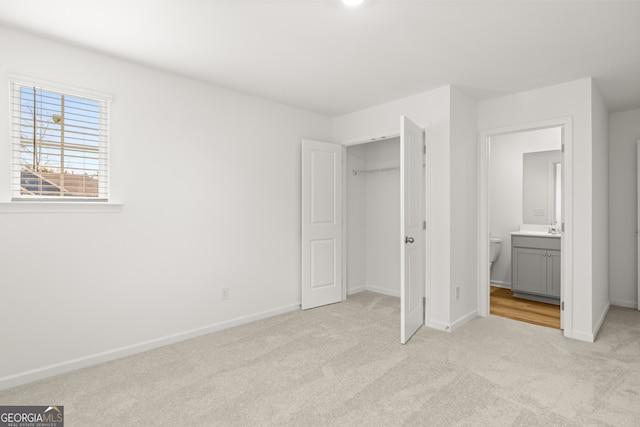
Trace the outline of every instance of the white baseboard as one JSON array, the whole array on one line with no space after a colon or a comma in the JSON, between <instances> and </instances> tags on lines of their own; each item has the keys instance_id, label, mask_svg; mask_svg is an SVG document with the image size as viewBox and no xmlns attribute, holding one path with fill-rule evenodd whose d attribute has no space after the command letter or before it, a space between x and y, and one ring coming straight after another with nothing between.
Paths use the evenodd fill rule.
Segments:
<instances>
[{"instance_id":1,"label":"white baseboard","mask_svg":"<svg viewBox=\"0 0 640 427\"><path fill-rule=\"evenodd\" d=\"M365 290L385 295L396 297L400 298L400 290L394 291L388 289L375 287L373 286L369 286L367 285Z\"/></svg>"},{"instance_id":2,"label":"white baseboard","mask_svg":"<svg viewBox=\"0 0 640 427\"><path fill-rule=\"evenodd\" d=\"M385 295L396 297L400 298L400 291L392 291L388 289L375 287L375 286L364 285L356 287L347 289L347 295L351 295L359 293L364 291L368 291Z\"/></svg>"},{"instance_id":3,"label":"white baseboard","mask_svg":"<svg viewBox=\"0 0 640 427\"><path fill-rule=\"evenodd\" d=\"M580 331L574 329L571 334L567 335L567 334L564 335L570 338L586 342L594 343L594 336L592 332Z\"/></svg>"},{"instance_id":4,"label":"white baseboard","mask_svg":"<svg viewBox=\"0 0 640 427\"><path fill-rule=\"evenodd\" d=\"M623 300L611 299L609 303L613 306L617 306L627 308L638 309L638 305L637 301L631 301Z\"/></svg>"},{"instance_id":5,"label":"white baseboard","mask_svg":"<svg viewBox=\"0 0 640 427\"><path fill-rule=\"evenodd\" d=\"M473 310L473 311L465 315L452 323L450 329L452 332L468 322L472 320L477 317L478 317L478 312L477 310Z\"/></svg>"},{"instance_id":6,"label":"white baseboard","mask_svg":"<svg viewBox=\"0 0 640 427\"><path fill-rule=\"evenodd\" d=\"M592 343L594 342L597 335L602 325L609 310L611 305L607 303L600 316L596 324L591 332L573 330L570 338Z\"/></svg>"},{"instance_id":7,"label":"white baseboard","mask_svg":"<svg viewBox=\"0 0 640 427\"><path fill-rule=\"evenodd\" d=\"M492 281L490 281L490 285L493 286L497 287L511 289L512 287L510 282Z\"/></svg>"},{"instance_id":8,"label":"white baseboard","mask_svg":"<svg viewBox=\"0 0 640 427\"><path fill-rule=\"evenodd\" d=\"M432 320L427 319L425 323L425 326L441 331L446 332L451 332L450 327L448 324L438 321L431 319Z\"/></svg>"},{"instance_id":9,"label":"white baseboard","mask_svg":"<svg viewBox=\"0 0 640 427\"><path fill-rule=\"evenodd\" d=\"M300 309L300 304L299 303L225 321L199 328L154 339L136 344L75 359L0 378L0 390L6 389L69 372L90 366L137 354L214 332L249 323Z\"/></svg>"},{"instance_id":10,"label":"white baseboard","mask_svg":"<svg viewBox=\"0 0 640 427\"><path fill-rule=\"evenodd\" d=\"M347 295L351 295L356 294L362 292L366 290L366 287L364 286L360 286L358 287L347 289Z\"/></svg>"},{"instance_id":11,"label":"white baseboard","mask_svg":"<svg viewBox=\"0 0 640 427\"><path fill-rule=\"evenodd\" d=\"M582 341L592 343L595 341L595 337L592 332L589 332L574 330L572 335L569 337L571 338Z\"/></svg>"},{"instance_id":12,"label":"white baseboard","mask_svg":"<svg viewBox=\"0 0 640 427\"><path fill-rule=\"evenodd\" d=\"M594 342L602 325L611 306L609 302L608 302L603 310L593 331L593 336Z\"/></svg>"}]
</instances>

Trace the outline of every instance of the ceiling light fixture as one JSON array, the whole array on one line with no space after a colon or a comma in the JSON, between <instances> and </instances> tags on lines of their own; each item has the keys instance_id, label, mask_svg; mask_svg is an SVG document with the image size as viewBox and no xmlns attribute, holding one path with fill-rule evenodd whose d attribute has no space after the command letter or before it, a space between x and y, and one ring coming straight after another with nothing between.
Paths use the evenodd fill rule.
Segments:
<instances>
[{"instance_id":1,"label":"ceiling light fixture","mask_svg":"<svg viewBox=\"0 0 640 427\"><path fill-rule=\"evenodd\" d=\"M342 0L342 3L350 7L354 7L358 6L362 4L364 0Z\"/></svg>"}]
</instances>

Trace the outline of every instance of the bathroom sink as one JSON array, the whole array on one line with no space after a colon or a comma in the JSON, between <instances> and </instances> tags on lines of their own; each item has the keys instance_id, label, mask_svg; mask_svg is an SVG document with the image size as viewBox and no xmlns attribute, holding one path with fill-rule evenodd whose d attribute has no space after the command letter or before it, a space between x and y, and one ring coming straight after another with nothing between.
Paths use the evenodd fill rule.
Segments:
<instances>
[{"instance_id":1,"label":"bathroom sink","mask_svg":"<svg viewBox=\"0 0 640 427\"><path fill-rule=\"evenodd\" d=\"M536 224L520 224L519 229L520 230L509 233L512 235L521 236L542 237L546 237L557 238L561 237L561 232L550 232L550 225Z\"/></svg>"}]
</instances>

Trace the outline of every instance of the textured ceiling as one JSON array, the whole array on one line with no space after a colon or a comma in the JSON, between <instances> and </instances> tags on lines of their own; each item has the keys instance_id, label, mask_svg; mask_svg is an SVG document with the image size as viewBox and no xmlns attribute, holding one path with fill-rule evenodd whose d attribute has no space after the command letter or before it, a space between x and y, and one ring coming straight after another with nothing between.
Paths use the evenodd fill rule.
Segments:
<instances>
[{"instance_id":1,"label":"textured ceiling","mask_svg":"<svg viewBox=\"0 0 640 427\"><path fill-rule=\"evenodd\" d=\"M355 9L343 7L337 0L222 1L210 0L101 1L73 0L0 0L0 23L68 43L326 115L335 116L450 84L459 87L478 100L524 91L586 77L593 77L610 112L640 108L640 2L524 1L438 1L368 0L364 6Z\"/></svg>"}]
</instances>

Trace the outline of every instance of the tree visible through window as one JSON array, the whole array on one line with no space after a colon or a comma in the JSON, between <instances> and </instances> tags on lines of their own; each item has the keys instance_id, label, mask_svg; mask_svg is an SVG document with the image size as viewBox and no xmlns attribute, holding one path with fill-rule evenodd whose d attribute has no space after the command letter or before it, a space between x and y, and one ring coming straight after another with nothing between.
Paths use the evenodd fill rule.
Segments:
<instances>
[{"instance_id":1,"label":"tree visible through window","mask_svg":"<svg viewBox=\"0 0 640 427\"><path fill-rule=\"evenodd\" d=\"M14 82L12 86L13 120L13 187L14 197L25 198L61 197L84 198L106 198L108 186L107 165L107 101L40 88Z\"/></svg>"}]
</instances>

